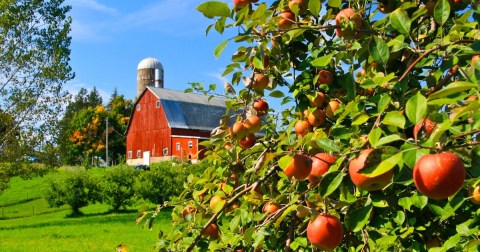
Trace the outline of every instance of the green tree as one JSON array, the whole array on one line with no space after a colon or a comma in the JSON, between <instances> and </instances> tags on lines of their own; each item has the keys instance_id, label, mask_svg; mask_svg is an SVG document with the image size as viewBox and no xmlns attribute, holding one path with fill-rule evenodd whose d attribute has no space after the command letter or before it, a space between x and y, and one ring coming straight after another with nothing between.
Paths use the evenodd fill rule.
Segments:
<instances>
[{"instance_id":1,"label":"green tree","mask_svg":"<svg viewBox=\"0 0 480 252\"><path fill-rule=\"evenodd\" d=\"M432 1L341 1L329 0L283 1L245 1L237 6L218 1L204 2L196 8L214 23L207 28L207 34L215 31L228 37L213 50L218 58L227 47L234 47L231 64L227 65L223 75L229 76L236 95L229 89L228 112L237 122L233 125L220 125L210 140L205 142L208 168L202 176L191 176L186 183L187 190L174 204L172 233L161 234L160 249L184 251L200 250L299 251L328 250L347 251L458 251L477 250L480 243L478 198L469 196L469 192L479 184L480 70L480 51L479 8L477 2L438 0ZM268 101L271 107L261 121L261 133L255 137L256 145L250 147L244 138L248 133L259 133L256 115L264 114L253 105L258 98ZM215 90L202 90L199 84L193 89L210 92Z\"/></svg>"},{"instance_id":2,"label":"green tree","mask_svg":"<svg viewBox=\"0 0 480 252\"><path fill-rule=\"evenodd\" d=\"M101 194L99 182L94 178L85 170L74 170L70 171L67 171L63 174L51 177L45 190L45 197L49 205L53 207L59 207L66 204L71 207L73 215L81 215L80 207L81 208L89 205L88 204L97 202L101 200Z\"/></svg>"},{"instance_id":3,"label":"green tree","mask_svg":"<svg viewBox=\"0 0 480 252\"><path fill-rule=\"evenodd\" d=\"M133 102L129 99L125 99L123 95L118 95L116 88L108 103L106 108L108 112L109 126L109 140L108 144L109 154L109 160L117 164L125 160L126 146L126 139L125 134L129 119L132 112L133 106Z\"/></svg>"},{"instance_id":4,"label":"green tree","mask_svg":"<svg viewBox=\"0 0 480 252\"><path fill-rule=\"evenodd\" d=\"M32 146L37 150L41 149L37 144L41 143L36 137L40 134L47 136L55 135L57 116L65 101L66 95L62 88L63 84L73 77L69 63L71 38L69 35L71 22L71 18L67 16L70 6L64 5L63 0L41 1L21 1L8 0L0 2L0 101L2 113L14 116L14 124L12 130L0 136L0 146L7 148L12 142L12 135L20 139L22 144L27 143L24 147L18 148L13 155L3 156L0 165L1 174L8 174L5 169L26 152L32 152ZM9 175L5 176L7 182Z\"/></svg>"},{"instance_id":5,"label":"green tree","mask_svg":"<svg viewBox=\"0 0 480 252\"><path fill-rule=\"evenodd\" d=\"M127 165L117 166L113 168L108 170L106 175L103 178L101 183L102 193L102 202L106 203L112 206L114 212L118 212L122 208L133 205L135 198L135 193L134 186L137 175L136 171Z\"/></svg>"}]
</instances>

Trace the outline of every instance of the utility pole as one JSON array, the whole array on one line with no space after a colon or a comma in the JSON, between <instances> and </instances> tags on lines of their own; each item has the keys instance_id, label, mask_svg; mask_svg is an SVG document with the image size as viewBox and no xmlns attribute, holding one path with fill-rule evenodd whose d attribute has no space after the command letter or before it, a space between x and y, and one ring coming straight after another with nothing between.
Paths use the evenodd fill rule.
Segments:
<instances>
[{"instance_id":1,"label":"utility pole","mask_svg":"<svg viewBox=\"0 0 480 252\"><path fill-rule=\"evenodd\" d=\"M109 166L109 162L108 149L108 138L109 132L108 119L108 115L106 118L106 162L107 166Z\"/></svg>"}]
</instances>

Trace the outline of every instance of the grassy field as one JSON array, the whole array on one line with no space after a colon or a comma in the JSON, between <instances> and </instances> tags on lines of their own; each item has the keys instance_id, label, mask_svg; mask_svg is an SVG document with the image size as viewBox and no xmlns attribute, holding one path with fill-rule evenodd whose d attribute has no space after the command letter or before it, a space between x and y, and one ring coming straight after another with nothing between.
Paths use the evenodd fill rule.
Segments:
<instances>
[{"instance_id":1,"label":"grassy field","mask_svg":"<svg viewBox=\"0 0 480 252\"><path fill-rule=\"evenodd\" d=\"M136 208L145 203L141 202L121 213L110 213L108 205L96 204L81 208L83 215L79 217L69 217L70 211L68 206L57 208L50 208L43 196L43 190L47 177L56 175L52 174L45 177L28 180L23 180L19 178L15 178L11 181L10 186L0 197L0 252L57 251L115 251L115 247L120 244L125 244L130 252L141 251L154 251L154 246L157 241L158 234L160 229L167 232L171 228L170 221L170 215L168 211L161 213L154 226L153 230L145 229L140 225L134 223L139 214ZM104 170L96 169L91 172L101 175Z\"/></svg>"}]
</instances>

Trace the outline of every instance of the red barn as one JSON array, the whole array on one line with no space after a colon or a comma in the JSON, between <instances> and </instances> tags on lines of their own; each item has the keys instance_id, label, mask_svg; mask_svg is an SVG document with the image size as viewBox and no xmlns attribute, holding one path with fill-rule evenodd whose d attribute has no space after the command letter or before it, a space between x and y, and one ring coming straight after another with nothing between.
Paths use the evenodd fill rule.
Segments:
<instances>
[{"instance_id":1,"label":"red barn","mask_svg":"<svg viewBox=\"0 0 480 252\"><path fill-rule=\"evenodd\" d=\"M210 132L215 128L219 126L219 121L226 111L225 97L214 97L211 99L203 94L185 93L181 91L170 90L158 87L146 86L144 90L137 99L126 132L127 164L131 165L146 164L174 158L197 160L202 156L197 155L202 148L198 143L210 137Z\"/></svg>"},{"instance_id":2,"label":"red barn","mask_svg":"<svg viewBox=\"0 0 480 252\"><path fill-rule=\"evenodd\" d=\"M137 98L126 132L126 148L127 164L131 165L146 164L175 158L195 160L201 158L201 148L200 142L210 137L210 132L219 125L220 120L226 111L226 97L210 97L204 95L166 89L163 88L164 76L164 70L162 65L156 58L148 57L140 62L137 69Z\"/></svg>"}]
</instances>

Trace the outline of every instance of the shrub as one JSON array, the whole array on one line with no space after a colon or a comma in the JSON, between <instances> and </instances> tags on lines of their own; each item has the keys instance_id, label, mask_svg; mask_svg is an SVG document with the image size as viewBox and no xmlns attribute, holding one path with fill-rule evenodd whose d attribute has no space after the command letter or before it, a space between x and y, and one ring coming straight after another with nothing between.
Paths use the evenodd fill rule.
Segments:
<instances>
[{"instance_id":1,"label":"shrub","mask_svg":"<svg viewBox=\"0 0 480 252\"><path fill-rule=\"evenodd\" d=\"M45 193L45 197L49 205L53 207L59 207L65 204L70 206L74 215L81 215L80 208L86 206L91 203L94 203L100 200L100 188L96 180L91 177L88 172L82 169L83 170L78 170L68 171L64 174L52 177L48 182Z\"/></svg>"},{"instance_id":2,"label":"shrub","mask_svg":"<svg viewBox=\"0 0 480 252\"><path fill-rule=\"evenodd\" d=\"M106 203L113 207L113 211L117 212L120 208L130 206L134 203L135 190L134 192L135 177L137 176L137 172L129 166L123 165L114 167L108 170L101 184L102 190L102 202Z\"/></svg>"},{"instance_id":3,"label":"shrub","mask_svg":"<svg viewBox=\"0 0 480 252\"><path fill-rule=\"evenodd\" d=\"M186 182L187 178L191 173L200 174L200 171L204 169L200 165L192 164L178 164L170 162L162 162L151 165L150 171L144 171L139 175L135 185L136 192L140 197L153 203L159 204L172 199L173 197L178 196L184 190L183 183Z\"/></svg>"}]
</instances>

